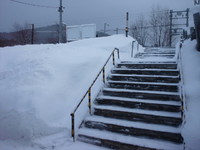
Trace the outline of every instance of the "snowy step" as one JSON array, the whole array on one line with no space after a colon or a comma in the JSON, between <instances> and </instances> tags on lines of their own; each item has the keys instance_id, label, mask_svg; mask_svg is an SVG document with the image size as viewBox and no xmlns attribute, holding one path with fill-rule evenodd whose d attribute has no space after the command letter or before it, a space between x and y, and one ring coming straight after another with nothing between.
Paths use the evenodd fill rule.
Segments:
<instances>
[{"instance_id":1,"label":"snowy step","mask_svg":"<svg viewBox=\"0 0 200 150\"><path fill-rule=\"evenodd\" d=\"M141 53L142 54L175 54L175 51L143 51L145 52Z\"/></svg>"},{"instance_id":2,"label":"snowy step","mask_svg":"<svg viewBox=\"0 0 200 150\"><path fill-rule=\"evenodd\" d=\"M143 69L147 68L151 69L149 68L160 69L177 69L177 64L173 63L120 63L116 66L119 68L125 67L126 68L139 69Z\"/></svg>"},{"instance_id":3,"label":"snowy step","mask_svg":"<svg viewBox=\"0 0 200 150\"><path fill-rule=\"evenodd\" d=\"M92 129L88 129L84 128L79 130L78 140L93 144L110 148L114 149L127 150L134 150L132 149L141 150L154 150L158 149L167 150L181 150L183 149L183 145L181 144L177 144L169 142L165 142L165 141L151 139L143 138L139 138L126 135L122 135L117 133L113 133L106 131L103 132L99 130Z\"/></svg>"},{"instance_id":4,"label":"snowy step","mask_svg":"<svg viewBox=\"0 0 200 150\"><path fill-rule=\"evenodd\" d=\"M137 82L121 81L108 81L107 83L107 87L112 88L130 89L137 90L142 90L159 91L174 92L178 92L178 85L180 84L168 83L169 84L163 83L146 82Z\"/></svg>"},{"instance_id":5,"label":"snowy step","mask_svg":"<svg viewBox=\"0 0 200 150\"><path fill-rule=\"evenodd\" d=\"M163 101L148 99L141 99L127 98L119 97L109 96L105 96L101 95L96 98L99 99L97 98L102 99L112 99L110 100L115 99L121 101L131 101L135 102L133 101L137 102L138 101L143 103L147 102L145 103L151 103L167 105L177 106L181 106L181 102L179 101Z\"/></svg>"},{"instance_id":6,"label":"snowy step","mask_svg":"<svg viewBox=\"0 0 200 150\"><path fill-rule=\"evenodd\" d=\"M156 51L149 51L145 50L144 53L145 54L169 54L173 55L171 54L175 55L177 53L174 51L158 51L160 52Z\"/></svg>"},{"instance_id":7,"label":"snowy step","mask_svg":"<svg viewBox=\"0 0 200 150\"><path fill-rule=\"evenodd\" d=\"M112 118L128 120L133 121L137 121L150 123L161 124L172 126L178 126L182 123L181 114L182 113L174 112L167 112L144 110L138 109L134 109L119 107L116 106L96 105L94 107L94 114L100 116Z\"/></svg>"},{"instance_id":8,"label":"snowy step","mask_svg":"<svg viewBox=\"0 0 200 150\"><path fill-rule=\"evenodd\" d=\"M180 80L179 76L167 76L151 75L138 75L122 74L110 74L110 77L109 75L108 80L117 81L125 81L140 82L154 82L169 83L178 83Z\"/></svg>"},{"instance_id":9,"label":"snowy step","mask_svg":"<svg viewBox=\"0 0 200 150\"><path fill-rule=\"evenodd\" d=\"M146 115L150 115L162 117L179 118L177 119L181 118L181 113L177 112L173 112L157 111L146 110L136 109L125 108L114 106L96 105L95 104L94 109L107 109L115 111L119 111L131 113L136 113Z\"/></svg>"},{"instance_id":10,"label":"snowy step","mask_svg":"<svg viewBox=\"0 0 200 150\"><path fill-rule=\"evenodd\" d=\"M135 55L135 58L139 58L150 57L161 57L172 58L176 55L174 54L166 54L162 53L164 54L160 53L139 53Z\"/></svg>"},{"instance_id":11,"label":"snowy step","mask_svg":"<svg viewBox=\"0 0 200 150\"><path fill-rule=\"evenodd\" d=\"M145 52L143 53L138 53L137 55L145 56L143 55L150 56L173 56L176 54L174 53L160 53L156 52L158 53L154 52L154 53Z\"/></svg>"},{"instance_id":12,"label":"snowy step","mask_svg":"<svg viewBox=\"0 0 200 150\"><path fill-rule=\"evenodd\" d=\"M145 61L141 60L143 61L122 61L119 63L132 64L176 64L176 61L171 61L173 60L167 61Z\"/></svg>"},{"instance_id":13,"label":"snowy step","mask_svg":"<svg viewBox=\"0 0 200 150\"><path fill-rule=\"evenodd\" d=\"M128 69L122 68L116 68L112 69L111 73L116 74L134 74L149 75L161 75L159 76L163 75L172 76L177 76L179 75L179 71L175 69L130 69L126 68Z\"/></svg>"},{"instance_id":14,"label":"snowy step","mask_svg":"<svg viewBox=\"0 0 200 150\"><path fill-rule=\"evenodd\" d=\"M111 105L124 107L129 108L133 108L149 110L165 111L174 112L179 112L181 109L181 102L171 101L167 101L149 100L136 99L130 98L124 98L108 96L100 96L96 99L95 103L101 105Z\"/></svg>"},{"instance_id":15,"label":"snowy step","mask_svg":"<svg viewBox=\"0 0 200 150\"><path fill-rule=\"evenodd\" d=\"M167 101L180 101L180 98L179 93L175 92L160 92L150 91L136 90L120 89L109 88L105 88L102 90L102 94L105 96L113 96L129 98L144 99L162 100Z\"/></svg>"},{"instance_id":16,"label":"snowy step","mask_svg":"<svg viewBox=\"0 0 200 150\"><path fill-rule=\"evenodd\" d=\"M176 49L172 48L154 48L150 47L152 48L147 48L143 51L145 52L152 53L176 53Z\"/></svg>"},{"instance_id":17,"label":"snowy step","mask_svg":"<svg viewBox=\"0 0 200 150\"><path fill-rule=\"evenodd\" d=\"M86 120L84 122L84 127L89 128L97 129L102 130L107 130L107 131L119 133L132 136L140 136L149 138L160 139L178 143L183 143L183 139L180 133L180 129L178 128L161 125L151 124L143 123L139 122L127 121L116 119L107 118L95 116L93 116L86 118Z\"/></svg>"},{"instance_id":18,"label":"snowy step","mask_svg":"<svg viewBox=\"0 0 200 150\"><path fill-rule=\"evenodd\" d=\"M84 120L86 121L103 122L109 124L107 123L114 124L121 126L131 127L138 128L142 128L148 130L160 131L161 132L166 132L178 134L181 132L181 128L179 127L175 127L162 125L154 124L139 122L123 120L116 119L103 117L99 116L91 115L93 116L89 116Z\"/></svg>"}]
</instances>

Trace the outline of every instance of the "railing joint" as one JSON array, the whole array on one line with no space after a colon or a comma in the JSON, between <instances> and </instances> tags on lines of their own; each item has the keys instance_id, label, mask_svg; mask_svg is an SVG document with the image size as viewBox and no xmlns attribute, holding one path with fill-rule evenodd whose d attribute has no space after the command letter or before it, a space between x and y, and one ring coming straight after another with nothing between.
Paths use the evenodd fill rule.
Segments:
<instances>
[{"instance_id":1,"label":"railing joint","mask_svg":"<svg viewBox=\"0 0 200 150\"><path fill-rule=\"evenodd\" d=\"M102 73L103 77L103 81L105 85L105 67L103 67Z\"/></svg>"},{"instance_id":2,"label":"railing joint","mask_svg":"<svg viewBox=\"0 0 200 150\"><path fill-rule=\"evenodd\" d=\"M88 91L88 102L89 112L90 116L92 114L91 107L91 86Z\"/></svg>"},{"instance_id":3,"label":"railing joint","mask_svg":"<svg viewBox=\"0 0 200 150\"><path fill-rule=\"evenodd\" d=\"M75 142L75 124L74 117L74 113L71 113L71 121L72 125L71 123L72 126L71 135L73 138L73 142Z\"/></svg>"}]
</instances>

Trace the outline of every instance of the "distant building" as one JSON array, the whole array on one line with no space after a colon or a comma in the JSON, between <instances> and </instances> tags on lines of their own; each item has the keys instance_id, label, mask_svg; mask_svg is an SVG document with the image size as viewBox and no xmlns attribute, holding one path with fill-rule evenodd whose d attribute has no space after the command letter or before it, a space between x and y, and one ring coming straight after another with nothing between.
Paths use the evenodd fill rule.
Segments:
<instances>
[{"instance_id":1,"label":"distant building","mask_svg":"<svg viewBox=\"0 0 200 150\"><path fill-rule=\"evenodd\" d=\"M67 26L67 31L66 33L67 37L67 41L69 42L82 39L91 38L95 38L96 36L96 24L85 24L81 25L77 25L71 26Z\"/></svg>"},{"instance_id":2,"label":"distant building","mask_svg":"<svg viewBox=\"0 0 200 150\"><path fill-rule=\"evenodd\" d=\"M54 43L58 43L59 27L59 26L57 23L56 25L52 25L38 28L35 29L35 34L34 38L35 37L34 41L36 42L33 42L37 44ZM65 43L66 41L66 25L64 24L63 26L62 43Z\"/></svg>"}]
</instances>

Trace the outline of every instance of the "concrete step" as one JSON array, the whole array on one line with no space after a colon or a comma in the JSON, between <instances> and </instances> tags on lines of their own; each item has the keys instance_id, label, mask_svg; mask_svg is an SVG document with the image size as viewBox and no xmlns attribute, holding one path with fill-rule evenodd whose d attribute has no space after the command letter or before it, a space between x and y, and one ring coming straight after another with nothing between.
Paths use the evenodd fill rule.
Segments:
<instances>
[{"instance_id":1,"label":"concrete step","mask_svg":"<svg viewBox=\"0 0 200 150\"><path fill-rule=\"evenodd\" d=\"M94 144L100 146L107 147L112 149L125 150L156 150L160 149L165 150L182 150L183 148L183 144L177 144L160 140L151 139L145 138L140 138L134 137L127 135L123 135L118 133L114 133L106 131L102 132L103 131L92 129L84 128L79 131L78 140L92 144Z\"/></svg>"},{"instance_id":2,"label":"concrete step","mask_svg":"<svg viewBox=\"0 0 200 150\"><path fill-rule=\"evenodd\" d=\"M95 103L95 104L99 105L118 106L128 108L133 108L147 110L165 111L172 112L180 112L181 110L181 102L172 101L168 101L150 100L135 99L131 98L124 98L109 96L100 96L96 98Z\"/></svg>"},{"instance_id":3,"label":"concrete step","mask_svg":"<svg viewBox=\"0 0 200 150\"><path fill-rule=\"evenodd\" d=\"M109 88L105 88L102 90L102 94L105 96L112 96L128 98L143 99L162 100L160 101L181 101L179 94L180 93L174 92L159 92L151 91L135 90L119 89Z\"/></svg>"},{"instance_id":4,"label":"concrete step","mask_svg":"<svg viewBox=\"0 0 200 150\"><path fill-rule=\"evenodd\" d=\"M136 60L138 61L122 61L119 63L123 63L128 64L126 63L131 64L176 64L176 61L168 60L170 61L151 61L145 60L147 61L141 60L143 61Z\"/></svg>"},{"instance_id":5,"label":"concrete step","mask_svg":"<svg viewBox=\"0 0 200 150\"><path fill-rule=\"evenodd\" d=\"M177 64L175 63L161 63L163 62L157 63L140 63L136 62L138 63L130 62L131 63L126 62L128 63L121 63L117 64L117 67L120 68L124 68L139 69L147 69L145 68L150 69L177 69Z\"/></svg>"},{"instance_id":6,"label":"concrete step","mask_svg":"<svg viewBox=\"0 0 200 150\"><path fill-rule=\"evenodd\" d=\"M146 51L146 50L142 53L149 54L171 54L175 55L177 53L174 51Z\"/></svg>"},{"instance_id":7,"label":"concrete step","mask_svg":"<svg viewBox=\"0 0 200 150\"><path fill-rule=\"evenodd\" d=\"M92 117L87 117L85 121L84 122L84 127L89 128L90 128L109 131L126 135L149 138L162 140L169 141L177 143L183 143L183 139L180 133L181 132L179 128L166 126L163 125L149 124L141 122L128 121L116 119L100 117L96 116L90 116Z\"/></svg>"},{"instance_id":8,"label":"concrete step","mask_svg":"<svg viewBox=\"0 0 200 150\"><path fill-rule=\"evenodd\" d=\"M139 58L152 57L161 57L172 58L176 55L175 54L163 53L139 53L135 55L135 58Z\"/></svg>"},{"instance_id":9,"label":"concrete step","mask_svg":"<svg viewBox=\"0 0 200 150\"><path fill-rule=\"evenodd\" d=\"M174 92L178 92L178 88L179 84L175 83L176 84L172 83L162 83L146 82L136 82L120 81L108 81L106 85L107 87L112 88L126 89L141 90L155 91L159 91Z\"/></svg>"},{"instance_id":10,"label":"concrete step","mask_svg":"<svg viewBox=\"0 0 200 150\"><path fill-rule=\"evenodd\" d=\"M146 48L144 51L144 52L149 53L164 53L175 54L176 52L176 50L172 48Z\"/></svg>"},{"instance_id":11,"label":"concrete step","mask_svg":"<svg viewBox=\"0 0 200 150\"><path fill-rule=\"evenodd\" d=\"M179 71L175 69L131 69L119 68L115 68L111 70L111 73L116 74L128 74L137 75L135 74L142 75L156 75L163 76L161 75L168 76L177 76L179 75Z\"/></svg>"},{"instance_id":12,"label":"concrete step","mask_svg":"<svg viewBox=\"0 0 200 150\"><path fill-rule=\"evenodd\" d=\"M110 77L109 75L108 80L117 81L125 81L140 82L154 82L169 83L178 83L180 80L179 76L167 76L151 75L137 75L121 74L110 74Z\"/></svg>"},{"instance_id":13,"label":"concrete step","mask_svg":"<svg viewBox=\"0 0 200 150\"><path fill-rule=\"evenodd\" d=\"M182 122L181 113L175 112L169 112L153 111L147 110L133 109L120 107L114 106L99 105L95 105L94 108L94 115L96 115L111 118L127 120L132 121L136 121L150 123L157 124L161 124L165 125L178 127Z\"/></svg>"}]
</instances>

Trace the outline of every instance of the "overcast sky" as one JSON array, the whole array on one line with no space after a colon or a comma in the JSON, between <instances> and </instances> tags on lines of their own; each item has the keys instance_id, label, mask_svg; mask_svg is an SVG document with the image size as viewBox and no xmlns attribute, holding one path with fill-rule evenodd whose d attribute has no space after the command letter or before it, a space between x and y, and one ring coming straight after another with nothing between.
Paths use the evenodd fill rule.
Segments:
<instances>
[{"instance_id":1,"label":"overcast sky","mask_svg":"<svg viewBox=\"0 0 200 150\"><path fill-rule=\"evenodd\" d=\"M122 28L125 24L125 15L128 11L130 15L130 22L132 22L136 17L142 13L143 15L148 16L153 6L159 6L167 9L180 10L184 10L194 5L192 0L63 0L63 5L65 8L63 15L63 22L68 25L85 24L89 24L93 23L97 24L98 29L103 29L104 22L105 23L109 24L109 29ZM59 22L59 14L57 8L50 8L36 7L22 4L14 2L10 0L0 0L0 32L14 31L13 24L17 23L21 24L28 23L33 24L37 27L54 24ZM41 5L59 7L59 0L17 0L17 1L34 4Z\"/></svg>"}]
</instances>

